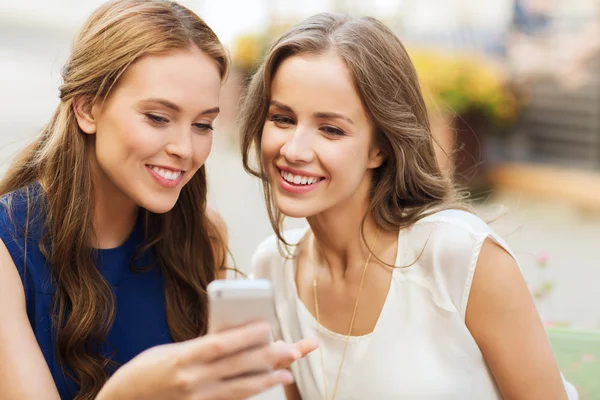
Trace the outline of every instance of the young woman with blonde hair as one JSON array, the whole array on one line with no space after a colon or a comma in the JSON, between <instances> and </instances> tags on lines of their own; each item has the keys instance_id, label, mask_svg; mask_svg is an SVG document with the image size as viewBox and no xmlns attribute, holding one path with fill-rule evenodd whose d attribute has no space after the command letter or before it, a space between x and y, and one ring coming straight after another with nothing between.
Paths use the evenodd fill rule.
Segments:
<instances>
[{"instance_id":1,"label":"young woman with blonde hair","mask_svg":"<svg viewBox=\"0 0 600 400\"><path fill-rule=\"evenodd\" d=\"M557 399L575 398L572 387L564 384L536 309L512 252L495 232L466 208L436 162L428 115L411 60L398 38L383 23L371 18L349 18L322 13L298 24L276 40L248 88L241 115L244 167L262 180L271 221L276 234L261 244L252 263L256 276L271 279L274 283L279 324L276 335L288 341L317 336L320 349L292 366L296 383L287 389L288 398L321 399ZM308 228L282 232L282 217L307 218Z\"/></svg>"},{"instance_id":2,"label":"young woman with blonde hair","mask_svg":"<svg viewBox=\"0 0 600 400\"><path fill-rule=\"evenodd\" d=\"M20 153L0 183L0 386L3 399L121 399L244 399L276 384L290 382L291 374L284 368L310 348L282 343L263 345L270 334L268 325L258 324L206 335L208 319L206 290L208 283L225 272L227 233L220 217L206 208L206 180L204 163L211 149L213 120L218 116L221 82L229 69L225 50L212 30L195 14L177 3L166 1L117 0L104 4L92 14L73 44L72 53L64 69L59 104L51 120L35 141ZM260 369L270 372L247 375Z\"/></svg>"}]
</instances>

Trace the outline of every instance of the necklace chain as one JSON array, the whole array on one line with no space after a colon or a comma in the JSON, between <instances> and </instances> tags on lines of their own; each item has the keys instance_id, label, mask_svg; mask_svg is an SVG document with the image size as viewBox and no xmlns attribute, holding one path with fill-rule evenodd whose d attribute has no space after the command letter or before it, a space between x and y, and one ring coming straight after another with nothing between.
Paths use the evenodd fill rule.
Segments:
<instances>
[{"instance_id":1,"label":"necklace chain","mask_svg":"<svg viewBox=\"0 0 600 400\"><path fill-rule=\"evenodd\" d=\"M331 400L335 399L337 392L342 370L350 338L354 324L357 310L366 272L371 259L371 257L379 235L379 230L378 230L374 241L370 248L368 256L364 266L351 319L343 350L342 357L339 367ZM315 308L317 323L317 335L319 342L321 342L320 321L320 316L318 302L318 282L316 262L313 255L313 264L314 268L313 275L313 289ZM325 372L323 354L321 348L319 351L326 400L329 400L329 395L327 383L327 378Z\"/></svg>"}]
</instances>

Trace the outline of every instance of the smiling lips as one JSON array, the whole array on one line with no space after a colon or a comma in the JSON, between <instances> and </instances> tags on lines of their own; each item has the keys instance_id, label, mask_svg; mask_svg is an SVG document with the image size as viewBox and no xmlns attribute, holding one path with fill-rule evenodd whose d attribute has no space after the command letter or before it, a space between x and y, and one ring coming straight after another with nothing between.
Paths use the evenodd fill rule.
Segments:
<instances>
[{"instance_id":1,"label":"smiling lips","mask_svg":"<svg viewBox=\"0 0 600 400\"><path fill-rule=\"evenodd\" d=\"M177 186L182 181L184 171L176 169L169 169L161 167L150 165L146 165L147 170L157 183L164 187L169 188L173 188Z\"/></svg>"},{"instance_id":2,"label":"smiling lips","mask_svg":"<svg viewBox=\"0 0 600 400\"><path fill-rule=\"evenodd\" d=\"M316 189L325 178L321 176L318 176L301 171L293 170L285 168L279 168L278 166L279 177L278 181L281 188L285 191L292 193L306 193Z\"/></svg>"}]
</instances>

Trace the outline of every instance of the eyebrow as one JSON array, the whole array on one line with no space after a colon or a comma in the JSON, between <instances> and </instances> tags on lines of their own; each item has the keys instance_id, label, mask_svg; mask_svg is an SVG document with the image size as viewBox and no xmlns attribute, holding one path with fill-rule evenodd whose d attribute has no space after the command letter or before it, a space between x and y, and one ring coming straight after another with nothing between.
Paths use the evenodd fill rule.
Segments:
<instances>
[{"instance_id":1,"label":"eyebrow","mask_svg":"<svg viewBox=\"0 0 600 400\"><path fill-rule=\"evenodd\" d=\"M143 101L146 102L156 103L160 104L177 112L181 112L181 108L175 104L167 100L159 98L150 98ZM201 115L218 114L220 111L219 107L214 107L203 111L198 115Z\"/></svg>"},{"instance_id":2,"label":"eyebrow","mask_svg":"<svg viewBox=\"0 0 600 400\"><path fill-rule=\"evenodd\" d=\"M272 100L270 104L283 111L290 112L290 113L294 111L289 106L285 105L284 104L274 100Z\"/></svg>"},{"instance_id":3,"label":"eyebrow","mask_svg":"<svg viewBox=\"0 0 600 400\"><path fill-rule=\"evenodd\" d=\"M354 125L354 121L348 117L344 115L338 113L330 112L316 112L313 114L315 118L328 119L341 119L346 121Z\"/></svg>"},{"instance_id":4,"label":"eyebrow","mask_svg":"<svg viewBox=\"0 0 600 400\"><path fill-rule=\"evenodd\" d=\"M313 113L314 118L325 119L341 119L346 121L354 125L354 121L348 117L342 114L333 112L317 112ZM294 111L288 106L284 104L274 100L271 101L271 105L283 111L290 112Z\"/></svg>"}]
</instances>

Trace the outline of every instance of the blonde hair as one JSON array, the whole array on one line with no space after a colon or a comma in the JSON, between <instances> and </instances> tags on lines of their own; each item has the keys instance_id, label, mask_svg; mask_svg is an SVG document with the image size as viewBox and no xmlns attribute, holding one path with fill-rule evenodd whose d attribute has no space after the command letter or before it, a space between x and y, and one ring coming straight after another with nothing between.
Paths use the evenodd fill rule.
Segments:
<instances>
[{"instance_id":1,"label":"blonde hair","mask_svg":"<svg viewBox=\"0 0 600 400\"><path fill-rule=\"evenodd\" d=\"M265 198L272 226L281 242L285 242L282 236L282 223L284 217L274 204L269 183L261 163L257 167L251 164L253 151L261 161L261 142L263 126L269 108L272 80L277 69L285 59L302 54L322 54L332 50L342 59L354 80L354 85L374 126L374 140L386 157L384 163L374 171L368 212L381 229L391 231L403 228L432 213L445 208L464 207L460 202L452 181L442 173L437 163L427 110L421 92L416 72L408 54L400 41L389 28L379 21L371 17L355 18L324 13L313 16L298 24L282 35L271 47L264 61L252 79L242 104L240 120L243 164L246 171L262 180Z\"/></svg>"},{"instance_id":2,"label":"blonde hair","mask_svg":"<svg viewBox=\"0 0 600 400\"><path fill-rule=\"evenodd\" d=\"M71 55L63 70L59 104L51 120L35 141L20 153L0 183L0 194L4 195L37 182L43 182L43 200L31 197L28 190L28 204L44 204L44 235L40 247L51 267L56 286L54 298L53 325L56 335L58 359L62 368L80 387L76 400L93 399L106 381L111 360L99 354L98 348L112 326L115 314L115 302L109 285L98 271L94 251L90 247L93 235L92 216L94 193L91 167L88 157L91 139L79 129L73 110L74 100L85 97L97 101L105 100L121 76L132 63L144 56L164 54L177 49L197 48L211 57L219 67L221 78L226 77L229 58L214 32L192 11L174 2L153 0L118 0L106 3L91 15L74 41ZM206 213L206 175L203 166L182 190L180 197L171 211L158 215L143 210L145 228L144 251L151 248L163 273L167 320L171 336L177 342L203 335L207 329L207 311L206 286L213 278L224 246Z\"/></svg>"}]
</instances>

